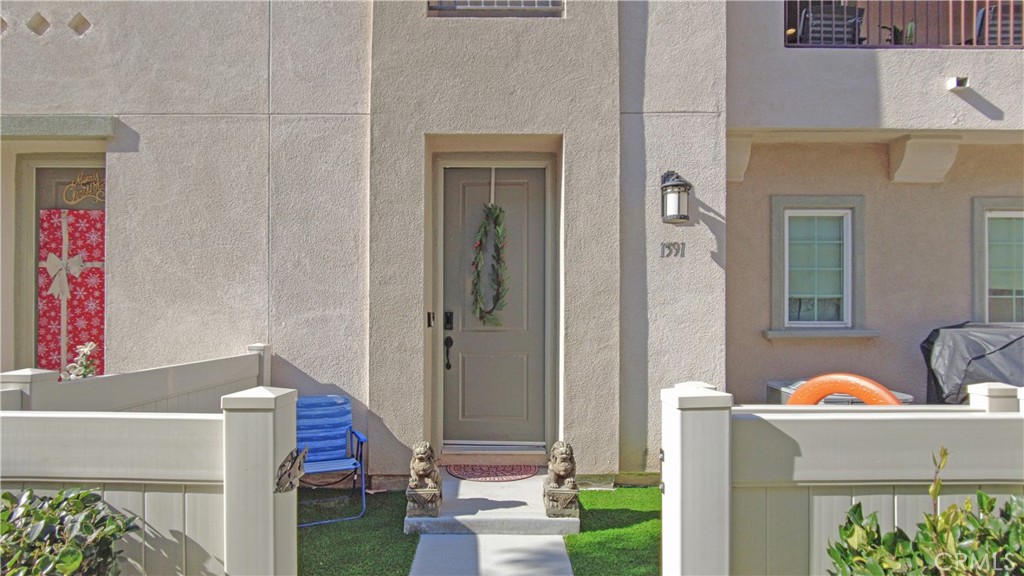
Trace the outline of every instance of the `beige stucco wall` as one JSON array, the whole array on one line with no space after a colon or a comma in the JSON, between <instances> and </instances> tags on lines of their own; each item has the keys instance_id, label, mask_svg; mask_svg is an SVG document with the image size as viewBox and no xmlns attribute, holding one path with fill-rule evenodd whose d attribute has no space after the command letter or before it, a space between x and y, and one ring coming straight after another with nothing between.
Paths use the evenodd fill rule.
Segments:
<instances>
[{"instance_id":1,"label":"beige stucco wall","mask_svg":"<svg viewBox=\"0 0 1024 576\"><path fill-rule=\"evenodd\" d=\"M564 334L562 357L563 436L576 445L580 468L591 473L610 473L618 470L617 427L593 424L616 419L618 413L619 313L618 94L616 4L605 2L573 2L563 19L465 19L425 18L425 2L377 2L373 12L372 125L369 265L371 290L369 312L369 407L379 419L370 429L383 443L370 469L394 471L407 464L407 446L435 432L429 429L431 387L427 362L430 334L424 339L425 285L430 246L416 244L425 234L431 188L426 181L425 142L427 134L561 134L565 148L560 179L563 216L563 311L560 321ZM399 255L393 250L396 236L406 240ZM424 398L423 403L394 401L398 398ZM485 152L467 141L465 152Z\"/></svg>"},{"instance_id":2,"label":"beige stucco wall","mask_svg":"<svg viewBox=\"0 0 1024 576\"><path fill-rule=\"evenodd\" d=\"M725 388L725 67L725 5L720 2L625 2L619 8L621 73L621 201L622 205L621 290L622 318L619 427L620 471L657 471L660 467L660 390L686 380L701 380ZM695 186L689 206L691 222L683 226L661 222L660 175L674 169ZM681 242L684 246L683 257L663 257L662 243Z\"/></svg>"},{"instance_id":3,"label":"beige stucco wall","mask_svg":"<svg viewBox=\"0 0 1024 576\"><path fill-rule=\"evenodd\" d=\"M341 387L353 397L364 428L366 395L366 258L369 134L370 2L340 2L4 2L0 10L8 26L2 37L3 73L0 84L0 110L4 115L99 114L117 117L115 138L86 148L107 151L107 323L108 371L120 371L240 353L246 344L265 340L274 344L274 384L322 393ZM82 143L56 140L39 143L4 141L4 221L14 197L12 161L21 151L76 151ZM24 25L38 11L52 25L39 37ZM80 11L93 25L79 37L66 24ZM13 336L4 320L4 359ZM4 224L4 263L10 249Z\"/></svg>"},{"instance_id":4,"label":"beige stucco wall","mask_svg":"<svg viewBox=\"0 0 1024 576\"><path fill-rule=\"evenodd\" d=\"M1024 129L1024 100L1020 96L1024 70L1024 54L1021 50L927 49L898 50L869 49L786 48L783 43L784 2L728 2L728 103L730 128L773 128L952 129L961 130ZM951 76L969 76L971 89L957 94L947 91L945 81Z\"/></svg>"},{"instance_id":5,"label":"beige stucco wall","mask_svg":"<svg viewBox=\"0 0 1024 576\"><path fill-rule=\"evenodd\" d=\"M766 380L793 379L831 372L852 372L870 377L893 389L914 395L920 403L926 400L926 365L918 346L932 329L972 319L972 196L1021 196L1024 179L1024 147L963 145L944 184L891 184L887 178L887 147L882 144L807 144L803 145L754 145L745 181L728 185L727 377L729 390L740 403L764 402ZM863 195L865 203L866 316L865 327L881 332L876 339L765 339L763 332L770 324L771 197L775 195Z\"/></svg>"}]
</instances>

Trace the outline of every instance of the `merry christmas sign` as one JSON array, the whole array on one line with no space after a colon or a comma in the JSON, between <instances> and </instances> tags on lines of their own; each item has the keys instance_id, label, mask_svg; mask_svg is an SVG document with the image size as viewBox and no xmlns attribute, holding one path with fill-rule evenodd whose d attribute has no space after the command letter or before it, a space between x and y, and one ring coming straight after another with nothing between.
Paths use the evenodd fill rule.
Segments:
<instances>
[{"instance_id":1,"label":"merry christmas sign","mask_svg":"<svg viewBox=\"0 0 1024 576\"><path fill-rule=\"evenodd\" d=\"M61 371L75 356L75 348L88 342L93 342L98 346L91 356L97 364L97 374L103 374L104 354L104 297L105 214L103 210L64 210L52 209L39 211L38 280L37 366L42 369Z\"/></svg>"}]
</instances>

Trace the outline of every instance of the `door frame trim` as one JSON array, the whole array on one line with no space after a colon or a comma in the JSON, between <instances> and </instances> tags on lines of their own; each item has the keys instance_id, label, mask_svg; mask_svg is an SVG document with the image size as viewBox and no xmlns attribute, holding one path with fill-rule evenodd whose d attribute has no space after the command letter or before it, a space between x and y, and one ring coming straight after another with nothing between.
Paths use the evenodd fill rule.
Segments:
<instances>
[{"instance_id":1,"label":"door frame trim","mask_svg":"<svg viewBox=\"0 0 1024 576\"><path fill-rule=\"evenodd\" d=\"M435 314L436 320L433 327L427 329L429 346L428 365L424 371L430 376L429 438L436 449L443 450L444 377L443 368L444 256L444 169L452 168L545 168L545 265L544 390L545 446L549 447L559 436L561 411L561 358L562 267L561 194L558 185L558 156L552 153L508 153L435 153L432 160L432 234L428 238L430 245L425 256L431 260L433 297L425 299L425 303Z\"/></svg>"}]
</instances>

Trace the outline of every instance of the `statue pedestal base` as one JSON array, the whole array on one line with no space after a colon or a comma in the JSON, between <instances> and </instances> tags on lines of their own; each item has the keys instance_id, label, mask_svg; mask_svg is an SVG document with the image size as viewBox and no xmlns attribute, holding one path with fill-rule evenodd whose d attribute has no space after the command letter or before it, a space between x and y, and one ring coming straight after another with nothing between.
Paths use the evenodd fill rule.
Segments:
<instances>
[{"instance_id":1,"label":"statue pedestal base","mask_svg":"<svg viewBox=\"0 0 1024 576\"><path fill-rule=\"evenodd\" d=\"M553 518L560 517L579 518L579 513L578 488L554 488L544 487L544 502L547 517Z\"/></svg>"},{"instance_id":2,"label":"statue pedestal base","mask_svg":"<svg viewBox=\"0 0 1024 576\"><path fill-rule=\"evenodd\" d=\"M438 517L442 498L441 488L406 488L407 506L406 517Z\"/></svg>"}]
</instances>

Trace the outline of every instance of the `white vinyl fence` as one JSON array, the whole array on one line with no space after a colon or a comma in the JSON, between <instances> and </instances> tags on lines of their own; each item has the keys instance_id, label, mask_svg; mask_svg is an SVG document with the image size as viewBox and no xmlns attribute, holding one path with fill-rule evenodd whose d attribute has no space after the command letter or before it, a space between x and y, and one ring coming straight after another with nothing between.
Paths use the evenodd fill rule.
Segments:
<instances>
[{"instance_id":1,"label":"white vinyl fence","mask_svg":"<svg viewBox=\"0 0 1024 576\"><path fill-rule=\"evenodd\" d=\"M99 488L105 500L120 512L138 515L140 530L128 535L122 567L125 574L293 574L297 573L296 491L274 494L277 467L296 444L295 429L296 390L258 387L223 396L219 414L38 411L4 411L0 420L0 489L18 492L31 487L40 495L51 495L63 487Z\"/></svg>"},{"instance_id":2,"label":"white vinyl fence","mask_svg":"<svg viewBox=\"0 0 1024 576\"><path fill-rule=\"evenodd\" d=\"M0 398L3 410L175 412L180 413L219 413L221 396L257 386L270 386L270 368L271 346L263 344L247 346L248 352L242 355L125 373L58 382L58 372L29 368L0 374Z\"/></svg>"},{"instance_id":3,"label":"white vinyl fence","mask_svg":"<svg viewBox=\"0 0 1024 576\"><path fill-rule=\"evenodd\" d=\"M685 383L662 391L663 500L662 573L667 575L710 574L824 574L833 566L826 552L829 539L835 539L849 507L861 501L865 514L877 512L881 530L888 531L897 526L912 535L932 504L927 492L934 473L932 458L944 445L951 453L943 477L941 508L963 500L981 487L1002 501L1007 494L1022 494L1024 484L1024 389L997 383L971 385L970 406L734 406L732 396L703 383Z\"/></svg>"}]
</instances>

